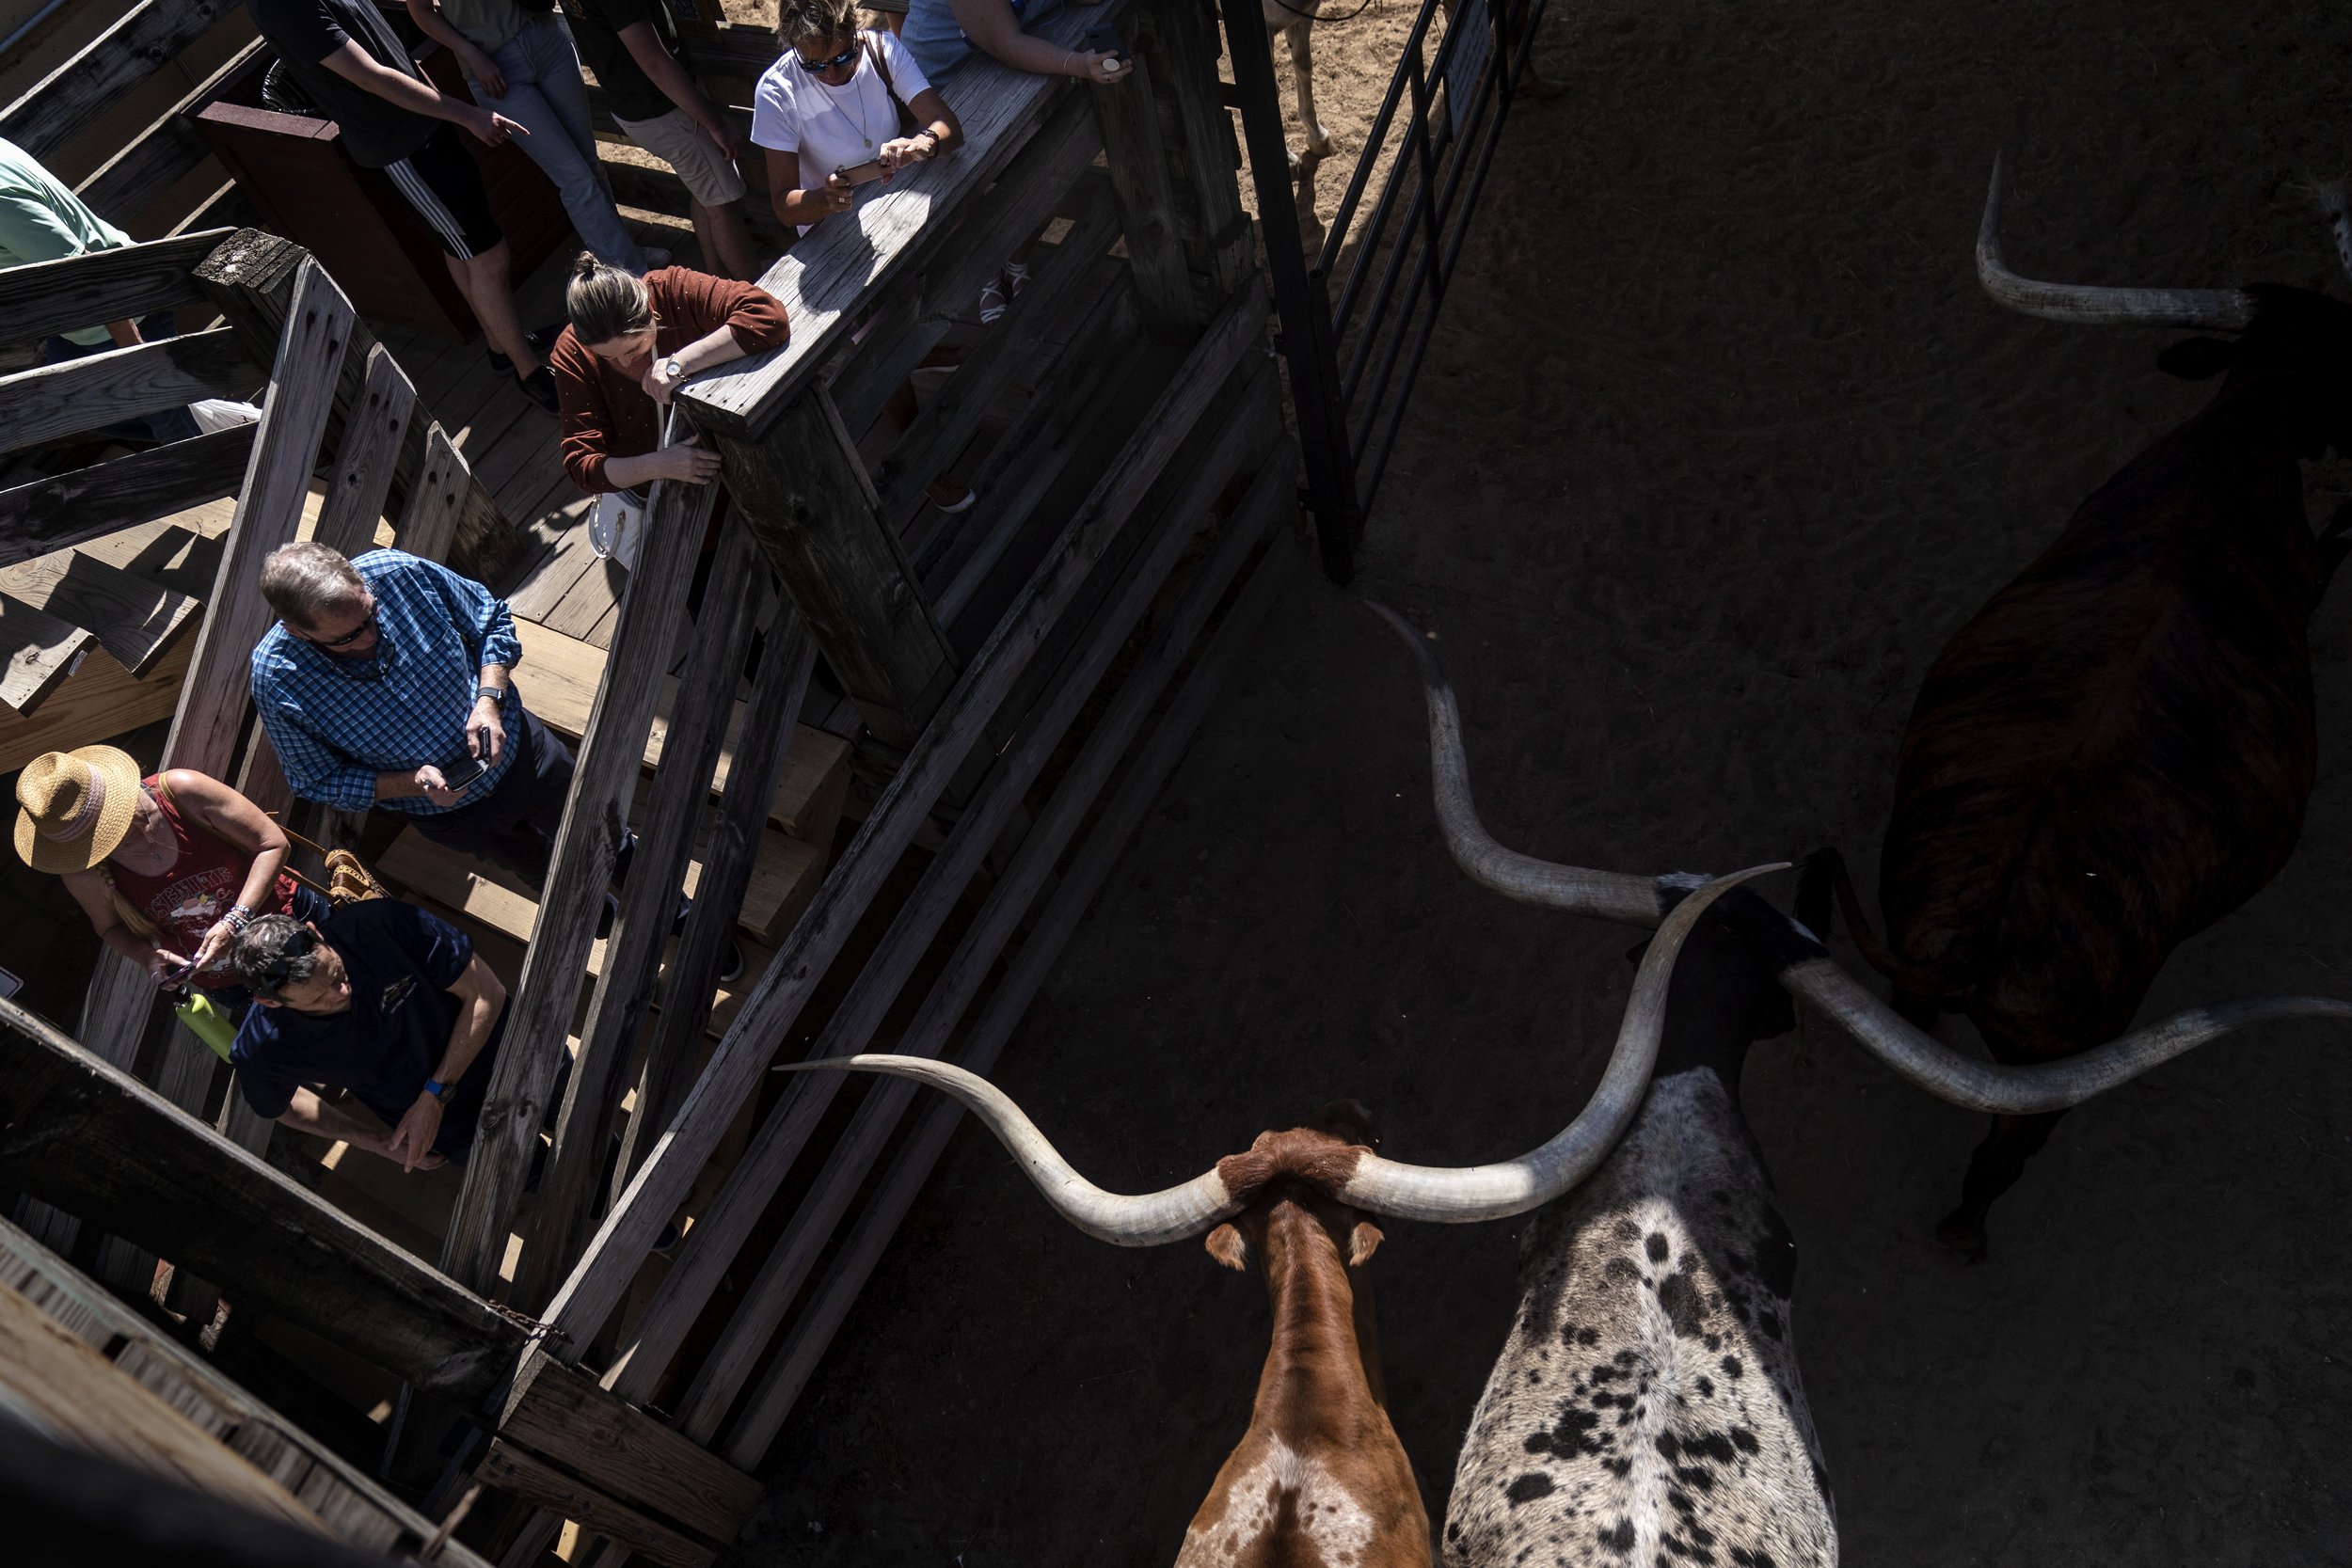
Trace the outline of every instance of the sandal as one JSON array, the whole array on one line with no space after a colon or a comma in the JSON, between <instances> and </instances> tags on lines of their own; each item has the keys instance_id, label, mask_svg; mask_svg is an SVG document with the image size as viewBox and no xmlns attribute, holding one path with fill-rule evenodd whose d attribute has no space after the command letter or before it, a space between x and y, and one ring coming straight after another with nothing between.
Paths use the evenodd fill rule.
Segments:
<instances>
[{"instance_id":1,"label":"sandal","mask_svg":"<svg viewBox=\"0 0 2352 1568\"><path fill-rule=\"evenodd\" d=\"M993 278L983 286L979 297L979 320L982 325L992 325L1003 317L1009 308L1009 298L1003 278Z\"/></svg>"},{"instance_id":2,"label":"sandal","mask_svg":"<svg viewBox=\"0 0 2352 1568\"><path fill-rule=\"evenodd\" d=\"M1003 268L1003 276L1009 287L1010 297L1016 299L1023 293L1031 277L1030 267L1025 262L1008 261Z\"/></svg>"}]
</instances>

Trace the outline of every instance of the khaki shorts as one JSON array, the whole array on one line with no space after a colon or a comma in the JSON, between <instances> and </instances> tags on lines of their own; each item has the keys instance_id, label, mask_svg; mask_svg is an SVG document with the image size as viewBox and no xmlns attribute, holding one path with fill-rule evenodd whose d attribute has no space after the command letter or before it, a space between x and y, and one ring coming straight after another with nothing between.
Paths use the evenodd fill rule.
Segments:
<instances>
[{"instance_id":1,"label":"khaki shorts","mask_svg":"<svg viewBox=\"0 0 2352 1568\"><path fill-rule=\"evenodd\" d=\"M707 132L682 110L674 110L668 114L649 120L616 120L624 132L641 147L668 162L680 177L695 200L707 207L721 207L743 198L747 188L739 167L723 154Z\"/></svg>"}]
</instances>

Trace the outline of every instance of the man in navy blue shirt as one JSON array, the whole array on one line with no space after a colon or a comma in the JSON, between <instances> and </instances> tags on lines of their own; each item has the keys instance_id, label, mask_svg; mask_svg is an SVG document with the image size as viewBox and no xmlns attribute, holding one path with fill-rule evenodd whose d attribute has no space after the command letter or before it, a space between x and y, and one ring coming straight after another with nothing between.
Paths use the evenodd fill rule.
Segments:
<instances>
[{"instance_id":1,"label":"man in navy blue shirt","mask_svg":"<svg viewBox=\"0 0 2352 1568\"><path fill-rule=\"evenodd\" d=\"M323 923L268 914L251 922L233 945L233 963L257 1004L246 1015L230 1052L239 1087L255 1112L301 1132L342 1141L401 1163L405 1170L431 1167L469 1152L502 1034L507 990L475 954L469 937L421 910L387 898L338 906ZM383 1121L379 1128L321 1099L308 1085L343 1087Z\"/></svg>"}]
</instances>

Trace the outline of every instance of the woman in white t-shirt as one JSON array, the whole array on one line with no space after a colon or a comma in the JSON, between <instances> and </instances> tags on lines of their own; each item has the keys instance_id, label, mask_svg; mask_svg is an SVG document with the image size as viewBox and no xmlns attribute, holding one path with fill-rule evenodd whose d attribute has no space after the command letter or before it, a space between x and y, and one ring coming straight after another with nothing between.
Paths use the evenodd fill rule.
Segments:
<instances>
[{"instance_id":1,"label":"woman in white t-shirt","mask_svg":"<svg viewBox=\"0 0 2352 1568\"><path fill-rule=\"evenodd\" d=\"M751 140L766 150L771 198L778 216L805 233L816 223L852 205L860 182L886 180L903 167L950 150L962 140L960 122L893 33L859 31L853 0L783 0L778 29L782 55L758 80ZM904 136L898 134L900 103L911 110L922 129Z\"/></svg>"},{"instance_id":2,"label":"woman in white t-shirt","mask_svg":"<svg viewBox=\"0 0 2352 1568\"><path fill-rule=\"evenodd\" d=\"M814 225L852 206L861 184L884 184L898 170L952 150L963 139L960 123L938 91L931 87L894 33L859 31L854 0L782 0L777 31L783 54L756 83L751 139L766 150L771 201L778 216L805 235ZM926 486L931 502L949 514L968 510L977 498L961 481L941 474ZM912 384L902 384L882 408L882 418L900 434L912 426L917 410ZM911 110L921 128L909 135L898 135L900 103Z\"/></svg>"}]
</instances>

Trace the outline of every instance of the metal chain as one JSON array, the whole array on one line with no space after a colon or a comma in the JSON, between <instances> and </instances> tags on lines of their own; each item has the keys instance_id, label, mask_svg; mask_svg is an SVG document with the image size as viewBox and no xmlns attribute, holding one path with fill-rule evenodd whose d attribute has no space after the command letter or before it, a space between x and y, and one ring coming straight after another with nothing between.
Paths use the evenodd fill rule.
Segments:
<instances>
[{"instance_id":1,"label":"metal chain","mask_svg":"<svg viewBox=\"0 0 2352 1568\"><path fill-rule=\"evenodd\" d=\"M569 1335L560 1328L499 1302L485 1299L485 1305L496 1314L523 1329L532 1340L548 1339L569 1340Z\"/></svg>"}]
</instances>

